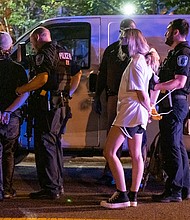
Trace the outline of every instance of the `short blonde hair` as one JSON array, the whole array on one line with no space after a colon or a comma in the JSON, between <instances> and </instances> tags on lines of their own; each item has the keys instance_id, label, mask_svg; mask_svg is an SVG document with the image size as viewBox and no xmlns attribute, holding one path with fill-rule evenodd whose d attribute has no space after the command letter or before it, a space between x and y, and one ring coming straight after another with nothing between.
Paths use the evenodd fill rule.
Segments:
<instances>
[{"instance_id":1,"label":"short blonde hair","mask_svg":"<svg viewBox=\"0 0 190 220\"><path fill-rule=\"evenodd\" d=\"M128 47L128 52L130 57L135 55L139 53L145 55L149 50L149 46L146 39L145 38L140 30L136 29L126 29L122 39L121 40L122 45L127 45Z\"/></svg>"}]
</instances>

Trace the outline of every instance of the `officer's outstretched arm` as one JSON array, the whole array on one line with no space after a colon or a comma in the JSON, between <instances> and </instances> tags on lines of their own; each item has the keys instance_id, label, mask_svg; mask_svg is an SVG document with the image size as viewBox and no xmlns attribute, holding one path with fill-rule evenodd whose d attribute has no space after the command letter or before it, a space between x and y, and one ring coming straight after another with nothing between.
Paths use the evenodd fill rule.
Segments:
<instances>
[{"instance_id":1,"label":"officer's outstretched arm","mask_svg":"<svg viewBox=\"0 0 190 220\"><path fill-rule=\"evenodd\" d=\"M27 92L17 97L11 105L7 108L6 109L5 111L10 112L10 113L13 112L22 106L25 102L29 95L29 93Z\"/></svg>"},{"instance_id":2,"label":"officer's outstretched arm","mask_svg":"<svg viewBox=\"0 0 190 220\"><path fill-rule=\"evenodd\" d=\"M18 96L26 92L28 92L36 90L40 88L47 82L48 78L48 73L46 72L42 72L44 73L41 73L36 76L32 79L26 84L22 85L21 87L17 87L16 92L16 93Z\"/></svg>"},{"instance_id":3,"label":"officer's outstretched arm","mask_svg":"<svg viewBox=\"0 0 190 220\"><path fill-rule=\"evenodd\" d=\"M187 80L187 76L183 75L175 75L175 79L169 80L169 81L156 84L154 90L167 90L180 89L184 87Z\"/></svg>"}]
</instances>

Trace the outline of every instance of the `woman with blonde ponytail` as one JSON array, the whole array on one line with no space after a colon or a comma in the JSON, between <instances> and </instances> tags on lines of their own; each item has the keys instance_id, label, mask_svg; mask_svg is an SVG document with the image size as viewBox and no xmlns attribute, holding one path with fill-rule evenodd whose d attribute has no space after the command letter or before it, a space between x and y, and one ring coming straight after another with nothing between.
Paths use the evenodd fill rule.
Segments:
<instances>
[{"instance_id":1,"label":"woman with blonde ponytail","mask_svg":"<svg viewBox=\"0 0 190 220\"><path fill-rule=\"evenodd\" d=\"M107 201L102 201L100 205L107 208L124 208L130 206L137 206L137 193L139 189L143 175L144 165L141 150L142 140L143 134L146 129L147 124L149 120L151 109L151 102L149 96L149 81L152 76L153 70L150 66L156 67L154 59L146 60L145 55L149 53L150 51L149 45L140 30L136 29L126 29L122 39L122 45L126 45L128 48L129 55L131 59L122 76L118 94L117 115L110 130L105 144L104 155L109 164L111 170L116 184L116 191ZM127 138L130 155L132 159L132 183L129 191L127 191L126 187L124 171L121 162L116 154L117 151L126 138Z\"/></svg>"}]
</instances>

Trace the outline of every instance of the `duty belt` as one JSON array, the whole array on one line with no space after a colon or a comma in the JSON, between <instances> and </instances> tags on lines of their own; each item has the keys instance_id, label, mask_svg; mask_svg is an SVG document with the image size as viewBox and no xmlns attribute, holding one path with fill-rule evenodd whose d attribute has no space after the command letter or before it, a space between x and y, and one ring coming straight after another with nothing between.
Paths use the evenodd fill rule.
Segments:
<instances>
[{"instance_id":1,"label":"duty belt","mask_svg":"<svg viewBox=\"0 0 190 220\"><path fill-rule=\"evenodd\" d=\"M174 99L179 100L181 99L186 100L187 100L187 96L182 94L177 94L171 97Z\"/></svg>"}]
</instances>

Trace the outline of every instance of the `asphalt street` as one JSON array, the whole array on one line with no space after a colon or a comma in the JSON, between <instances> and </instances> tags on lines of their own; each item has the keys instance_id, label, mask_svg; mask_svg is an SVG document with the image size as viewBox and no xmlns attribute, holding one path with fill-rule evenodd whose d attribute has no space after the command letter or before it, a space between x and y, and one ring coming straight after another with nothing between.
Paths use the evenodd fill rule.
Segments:
<instances>
[{"instance_id":1,"label":"asphalt street","mask_svg":"<svg viewBox=\"0 0 190 220\"><path fill-rule=\"evenodd\" d=\"M168 203L164 204L160 203L155 203L151 201L151 194L157 192L161 192L163 188L163 184L150 177L147 185L144 191L139 192L138 207L130 207L125 209L111 210L100 207L100 201L108 198L115 190L114 186L99 185L97 181L103 172L103 168L105 163L104 158L100 157L79 158L65 157L64 160L64 185L65 193L59 200L33 200L29 199L28 194L39 189L34 161L32 160L33 156L29 155L26 161L16 165L14 179L14 187L17 191L17 196L13 199L7 199L0 203L0 220L5 218L32 219L51 218L51 220L59 218L66 220L78 220L82 219L89 220L106 220L115 219L120 220L124 219L129 220L185 220L190 219L190 200L187 200L180 203ZM130 172L131 174L130 158L122 159L125 170L127 184L130 185Z\"/></svg>"}]
</instances>

